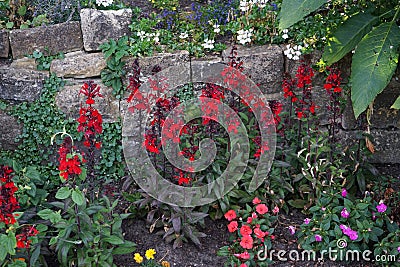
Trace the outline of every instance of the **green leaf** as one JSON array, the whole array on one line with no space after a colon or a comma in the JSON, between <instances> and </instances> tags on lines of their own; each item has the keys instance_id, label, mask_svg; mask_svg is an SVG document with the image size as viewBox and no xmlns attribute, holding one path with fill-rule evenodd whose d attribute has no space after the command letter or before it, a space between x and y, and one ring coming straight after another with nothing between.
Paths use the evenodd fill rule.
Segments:
<instances>
[{"instance_id":1,"label":"green leaf","mask_svg":"<svg viewBox=\"0 0 400 267\"><path fill-rule=\"evenodd\" d=\"M103 238L102 240L103 242L107 242L113 245L120 245L124 243L123 239L120 238L114 235L111 235L113 236Z\"/></svg>"},{"instance_id":2,"label":"green leaf","mask_svg":"<svg viewBox=\"0 0 400 267\"><path fill-rule=\"evenodd\" d=\"M351 78L352 85L351 96L354 112L356 119L362 113L375 98L388 84L397 66L399 54L398 50L398 46L400 42L400 30L396 24L391 22L389 23L383 23L374 29L363 38L359 44L353 57L351 69L352 73Z\"/></svg>"},{"instance_id":3,"label":"green leaf","mask_svg":"<svg viewBox=\"0 0 400 267\"><path fill-rule=\"evenodd\" d=\"M364 36L371 30L373 25L377 20L378 18L368 13L362 13L360 12L346 21L341 25L337 29L334 33L332 37L328 39L328 43L324 49L324 54L323 52L322 58L328 66L338 61L342 58L353 49L355 48L362 38Z\"/></svg>"},{"instance_id":4,"label":"green leaf","mask_svg":"<svg viewBox=\"0 0 400 267\"><path fill-rule=\"evenodd\" d=\"M19 7L17 12L19 16L24 16L26 14L27 8L25 5L23 5Z\"/></svg>"},{"instance_id":5,"label":"green leaf","mask_svg":"<svg viewBox=\"0 0 400 267\"><path fill-rule=\"evenodd\" d=\"M399 96L391 107L393 109L400 109L400 96Z\"/></svg>"},{"instance_id":6,"label":"green leaf","mask_svg":"<svg viewBox=\"0 0 400 267\"><path fill-rule=\"evenodd\" d=\"M283 0L279 17L279 29L282 30L288 28L297 22L301 20L310 13L315 11L328 1L326 0Z\"/></svg>"},{"instance_id":7,"label":"green leaf","mask_svg":"<svg viewBox=\"0 0 400 267\"><path fill-rule=\"evenodd\" d=\"M45 209L38 212L37 215L43 219L48 220L52 223L54 224L60 221L61 221L62 217L61 219L60 210L59 212L55 212L49 209Z\"/></svg>"},{"instance_id":8,"label":"green leaf","mask_svg":"<svg viewBox=\"0 0 400 267\"><path fill-rule=\"evenodd\" d=\"M7 30L8 29L12 29L14 26L14 22L7 22L6 25Z\"/></svg>"},{"instance_id":9,"label":"green leaf","mask_svg":"<svg viewBox=\"0 0 400 267\"><path fill-rule=\"evenodd\" d=\"M73 190L72 193L72 198L73 202L79 206L83 205L85 200L83 193L77 188L78 189Z\"/></svg>"},{"instance_id":10,"label":"green leaf","mask_svg":"<svg viewBox=\"0 0 400 267\"><path fill-rule=\"evenodd\" d=\"M125 243L120 245L120 246L114 249L112 253L115 255L124 254L128 254L134 252L136 248L136 244L134 242L130 241L125 241Z\"/></svg>"},{"instance_id":11,"label":"green leaf","mask_svg":"<svg viewBox=\"0 0 400 267\"><path fill-rule=\"evenodd\" d=\"M58 199L64 199L68 198L71 194L71 189L67 187L61 187L57 192L55 197Z\"/></svg>"}]
</instances>

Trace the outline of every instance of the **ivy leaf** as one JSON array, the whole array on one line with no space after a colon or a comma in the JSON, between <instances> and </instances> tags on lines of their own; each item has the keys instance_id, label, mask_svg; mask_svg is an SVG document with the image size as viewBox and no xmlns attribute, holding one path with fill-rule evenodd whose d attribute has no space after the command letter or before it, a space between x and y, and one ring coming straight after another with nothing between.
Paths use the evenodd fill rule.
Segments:
<instances>
[{"instance_id":1,"label":"ivy leaf","mask_svg":"<svg viewBox=\"0 0 400 267\"><path fill-rule=\"evenodd\" d=\"M372 25L376 22L378 18L368 13L359 13L352 17L339 26L331 38L328 39L328 43L324 49L322 57L328 66L338 61L342 58L355 47L366 34L371 31Z\"/></svg>"},{"instance_id":2,"label":"ivy leaf","mask_svg":"<svg viewBox=\"0 0 400 267\"><path fill-rule=\"evenodd\" d=\"M395 22L382 23L382 24L375 28L362 39L357 48L352 60L351 72L352 74L351 79L352 85L351 96L354 112L356 119L362 113L375 98L378 94L382 92L389 82L397 66L399 54L398 49L400 41L400 30Z\"/></svg>"},{"instance_id":3,"label":"ivy leaf","mask_svg":"<svg viewBox=\"0 0 400 267\"><path fill-rule=\"evenodd\" d=\"M73 202L79 206L83 205L85 200L83 193L77 188L78 189L73 190L72 193L72 198Z\"/></svg>"},{"instance_id":4,"label":"ivy leaf","mask_svg":"<svg viewBox=\"0 0 400 267\"><path fill-rule=\"evenodd\" d=\"M328 1L326 0L283 0L279 17L279 29L282 30L288 28L297 22L301 20L310 13L315 11Z\"/></svg>"},{"instance_id":5,"label":"ivy leaf","mask_svg":"<svg viewBox=\"0 0 400 267\"><path fill-rule=\"evenodd\" d=\"M396 109L400 109L400 96L399 96L391 107L391 108Z\"/></svg>"}]
</instances>

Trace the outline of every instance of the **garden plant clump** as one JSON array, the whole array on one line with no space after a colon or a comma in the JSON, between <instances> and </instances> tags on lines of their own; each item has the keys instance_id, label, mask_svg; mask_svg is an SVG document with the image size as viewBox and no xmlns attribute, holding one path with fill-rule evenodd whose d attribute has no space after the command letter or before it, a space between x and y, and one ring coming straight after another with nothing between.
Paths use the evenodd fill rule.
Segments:
<instances>
[{"instance_id":1,"label":"garden plant clump","mask_svg":"<svg viewBox=\"0 0 400 267\"><path fill-rule=\"evenodd\" d=\"M291 1L231 0L194 1L189 5L184 1L146 1L147 12L134 7L130 35L100 45L107 63L101 74L102 83L113 88L113 95L128 105L128 112L148 112L150 120L146 122L142 146L159 174L171 184L185 188L201 187L217 181L228 167L235 147L232 135L245 132L248 141L249 157L241 179L215 201L201 206L183 207L161 202L140 188L128 172L122 153L122 120L106 124L96 106L103 98L102 88L93 81L84 81L78 93L83 100L76 118L69 118L54 105L55 95L67 82L50 73L39 98L32 102L13 105L8 111L24 124L16 151L0 151L0 265L8 266L114 266L127 257L126 265L168 267L174 263L172 255L192 242L201 249L210 238L209 226L222 225L214 231L225 232L230 237L220 241L214 255L219 263L223 261L226 266L248 267L280 264L276 256L267 257L266 253L278 247L284 231L295 242L298 251L313 251L317 253L334 249L343 254L370 251L370 258L381 257L383 265L398 266L400 247L398 178L381 175L368 160L374 152L373 138L370 134L369 113L362 113L379 92L386 86L397 65L399 54L399 5L397 1L355 1L350 4L346 1L304 1L305 8L295 14ZM260 98L246 99L245 62L238 55L238 45L247 47L266 44L280 44L288 60L297 61L294 75L287 73L282 78L282 99L268 101L268 107L258 111ZM172 95L163 94L169 81L160 66L153 66L152 77L145 80L141 71L142 58L160 52L188 50L190 65L195 57L220 54L228 45L232 47L221 75L228 87L210 81L182 83ZM103 10L130 8L135 1L98 0L94 1L9 1L0 1L0 27L10 29L29 27L78 19L79 9L89 7ZM256 189L251 191L252 180L263 157L273 150L273 144L263 140L264 124L275 126L276 150L270 171ZM150 233L171 244L171 251L163 253L158 243L144 244L130 238L126 226L145 219ZM347 97L351 97L360 129L355 141L346 143L341 135L341 120ZM215 158L208 167L195 173L190 166L201 157L203 139L213 139L216 150ZM169 116L181 106L196 99L203 103L198 109L185 110L187 116L198 116L181 126L183 121L170 121ZM178 167L168 160L163 128L166 137L179 147L176 157L186 158L189 166ZM354 49L351 77L344 77L336 62ZM63 55L47 55L37 50L31 57L35 58L38 69L49 71L50 61ZM226 119L226 128L220 124L218 116L228 114L214 103L223 104L244 124L243 128L233 120ZM148 83L157 94L151 95L156 104L148 110L141 86ZM295 210L302 213L301 223L283 224L283 219ZM307 54L323 48L323 58L315 64L311 63ZM370 80L363 80L370 95L366 99L360 89L360 76L366 77L371 71ZM372 51L374 61L362 70L363 58ZM347 258L325 258L326 262L343 263ZM125 66L125 57L135 57L133 66ZM382 31L388 36L383 42L380 38ZM133 74L126 78L129 67ZM327 101L318 101L322 94Z\"/></svg>"}]
</instances>

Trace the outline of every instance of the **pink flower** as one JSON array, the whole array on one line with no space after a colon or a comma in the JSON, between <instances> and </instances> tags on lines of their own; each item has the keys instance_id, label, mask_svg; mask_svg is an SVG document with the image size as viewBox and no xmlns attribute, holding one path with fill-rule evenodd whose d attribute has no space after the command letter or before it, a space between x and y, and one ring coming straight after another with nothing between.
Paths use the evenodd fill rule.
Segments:
<instances>
[{"instance_id":1,"label":"pink flower","mask_svg":"<svg viewBox=\"0 0 400 267\"><path fill-rule=\"evenodd\" d=\"M314 236L316 241L319 242L323 241L322 240L322 236L318 234L317 234Z\"/></svg>"},{"instance_id":2,"label":"pink flower","mask_svg":"<svg viewBox=\"0 0 400 267\"><path fill-rule=\"evenodd\" d=\"M234 256L235 256L240 259L246 260L250 258L250 254L246 251L244 252L239 254L239 253L234 254Z\"/></svg>"},{"instance_id":3,"label":"pink flower","mask_svg":"<svg viewBox=\"0 0 400 267\"><path fill-rule=\"evenodd\" d=\"M244 263L243 263L238 267L249 267Z\"/></svg>"},{"instance_id":4,"label":"pink flower","mask_svg":"<svg viewBox=\"0 0 400 267\"><path fill-rule=\"evenodd\" d=\"M346 218L348 218L350 214L347 210L348 209L344 208L343 209L341 212L341 217Z\"/></svg>"},{"instance_id":5,"label":"pink flower","mask_svg":"<svg viewBox=\"0 0 400 267\"><path fill-rule=\"evenodd\" d=\"M397 249L397 250L400 254L400 245Z\"/></svg>"},{"instance_id":6,"label":"pink flower","mask_svg":"<svg viewBox=\"0 0 400 267\"><path fill-rule=\"evenodd\" d=\"M229 223L227 227L228 227L228 231L232 233L236 231L238 228L238 223L237 221L233 221Z\"/></svg>"},{"instance_id":7,"label":"pink flower","mask_svg":"<svg viewBox=\"0 0 400 267\"><path fill-rule=\"evenodd\" d=\"M307 218L304 219L304 224L308 225L310 223L311 219Z\"/></svg>"},{"instance_id":8,"label":"pink flower","mask_svg":"<svg viewBox=\"0 0 400 267\"><path fill-rule=\"evenodd\" d=\"M247 223L250 224L251 224L251 223L253 219L252 217L248 217L247 219Z\"/></svg>"},{"instance_id":9,"label":"pink flower","mask_svg":"<svg viewBox=\"0 0 400 267\"><path fill-rule=\"evenodd\" d=\"M257 237L257 238L261 239L265 237L266 234L259 228L258 227L254 229L254 233Z\"/></svg>"},{"instance_id":10,"label":"pink flower","mask_svg":"<svg viewBox=\"0 0 400 267\"><path fill-rule=\"evenodd\" d=\"M245 236L246 235L250 235L252 233L252 229L247 225L243 225L240 229L240 231L241 235Z\"/></svg>"},{"instance_id":11,"label":"pink flower","mask_svg":"<svg viewBox=\"0 0 400 267\"><path fill-rule=\"evenodd\" d=\"M296 231L296 228L293 226L289 226L288 228L291 234L294 235Z\"/></svg>"},{"instance_id":12,"label":"pink flower","mask_svg":"<svg viewBox=\"0 0 400 267\"><path fill-rule=\"evenodd\" d=\"M244 235L241 240L240 242L240 246L241 244L242 248L247 249L252 249L253 247L253 240L251 236L249 235Z\"/></svg>"},{"instance_id":13,"label":"pink flower","mask_svg":"<svg viewBox=\"0 0 400 267\"><path fill-rule=\"evenodd\" d=\"M256 207L256 211L260 214L262 214L260 215L264 214L268 212L268 207L264 204L258 204Z\"/></svg>"},{"instance_id":14,"label":"pink flower","mask_svg":"<svg viewBox=\"0 0 400 267\"><path fill-rule=\"evenodd\" d=\"M256 205L261 203L261 200L257 197L255 197L252 201L253 204Z\"/></svg>"},{"instance_id":15,"label":"pink flower","mask_svg":"<svg viewBox=\"0 0 400 267\"><path fill-rule=\"evenodd\" d=\"M376 207L378 212L382 213L386 211L387 210L387 206L383 203L381 203L377 206Z\"/></svg>"},{"instance_id":16,"label":"pink flower","mask_svg":"<svg viewBox=\"0 0 400 267\"><path fill-rule=\"evenodd\" d=\"M277 214L279 211L280 210L278 206L275 206L273 210L272 209L273 214Z\"/></svg>"},{"instance_id":17,"label":"pink flower","mask_svg":"<svg viewBox=\"0 0 400 267\"><path fill-rule=\"evenodd\" d=\"M342 197L346 197L347 196L347 192L346 188L342 188L342 189L341 193Z\"/></svg>"},{"instance_id":18,"label":"pink flower","mask_svg":"<svg viewBox=\"0 0 400 267\"><path fill-rule=\"evenodd\" d=\"M236 218L236 212L233 210L229 210L229 211L225 213L224 217L229 221L231 221Z\"/></svg>"}]
</instances>

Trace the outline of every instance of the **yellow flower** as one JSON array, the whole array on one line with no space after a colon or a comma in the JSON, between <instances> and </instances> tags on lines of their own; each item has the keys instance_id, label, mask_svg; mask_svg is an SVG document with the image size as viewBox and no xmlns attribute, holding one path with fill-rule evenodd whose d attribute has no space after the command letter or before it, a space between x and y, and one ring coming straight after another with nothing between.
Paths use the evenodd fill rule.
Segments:
<instances>
[{"instance_id":1,"label":"yellow flower","mask_svg":"<svg viewBox=\"0 0 400 267\"><path fill-rule=\"evenodd\" d=\"M134 256L134 260L137 261L135 262L139 264L143 262L143 258L139 253L135 253Z\"/></svg>"},{"instance_id":2,"label":"yellow flower","mask_svg":"<svg viewBox=\"0 0 400 267\"><path fill-rule=\"evenodd\" d=\"M155 256L156 252L154 249L148 249L147 251L146 249L145 256L148 260L153 259L154 259L154 254Z\"/></svg>"},{"instance_id":3,"label":"yellow flower","mask_svg":"<svg viewBox=\"0 0 400 267\"><path fill-rule=\"evenodd\" d=\"M167 261L162 261L161 263L162 267L170 267L170 263Z\"/></svg>"}]
</instances>

